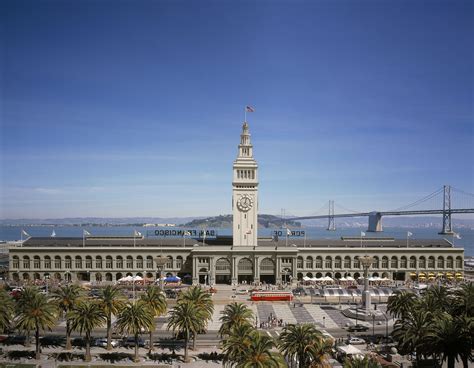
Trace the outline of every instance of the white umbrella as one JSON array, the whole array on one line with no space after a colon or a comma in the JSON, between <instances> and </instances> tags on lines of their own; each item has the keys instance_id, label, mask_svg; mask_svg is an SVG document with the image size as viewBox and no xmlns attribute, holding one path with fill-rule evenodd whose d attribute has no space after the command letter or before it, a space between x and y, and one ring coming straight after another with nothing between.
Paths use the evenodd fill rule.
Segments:
<instances>
[{"instance_id":1,"label":"white umbrella","mask_svg":"<svg viewBox=\"0 0 474 368\"><path fill-rule=\"evenodd\" d=\"M307 276L303 276L303 280L306 281L312 280L311 279L311 278Z\"/></svg>"},{"instance_id":2,"label":"white umbrella","mask_svg":"<svg viewBox=\"0 0 474 368\"><path fill-rule=\"evenodd\" d=\"M132 277L132 281L141 281L144 279L140 276L139 275Z\"/></svg>"},{"instance_id":3,"label":"white umbrella","mask_svg":"<svg viewBox=\"0 0 474 368\"><path fill-rule=\"evenodd\" d=\"M347 276L346 280L349 281L355 281L355 279L353 277L349 276Z\"/></svg>"},{"instance_id":4,"label":"white umbrella","mask_svg":"<svg viewBox=\"0 0 474 368\"><path fill-rule=\"evenodd\" d=\"M333 281L333 279L332 278L328 276L325 276L321 279L324 281Z\"/></svg>"},{"instance_id":5,"label":"white umbrella","mask_svg":"<svg viewBox=\"0 0 474 368\"><path fill-rule=\"evenodd\" d=\"M344 277L342 277L338 280L343 281L347 281L348 279Z\"/></svg>"}]
</instances>

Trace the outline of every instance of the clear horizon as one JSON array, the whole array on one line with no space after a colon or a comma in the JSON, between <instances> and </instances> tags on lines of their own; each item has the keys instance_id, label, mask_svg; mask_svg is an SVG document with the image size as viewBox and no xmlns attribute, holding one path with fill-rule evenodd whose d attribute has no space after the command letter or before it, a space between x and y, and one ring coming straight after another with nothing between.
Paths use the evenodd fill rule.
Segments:
<instances>
[{"instance_id":1,"label":"clear horizon","mask_svg":"<svg viewBox=\"0 0 474 368\"><path fill-rule=\"evenodd\" d=\"M107 1L5 1L0 4L0 19L3 25L0 100L0 218L135 217L190 217L231 213L232 170L246 105L252 105L256 111L247 115L259 169L259 213L280 215L283 207L287 215L313 215L334 199L339 213L347 209L359 211L390 210L411 203L448 184L474 194L474 143L473 84L474 4L470 1L258 1L224 2L144 1ZM426 206L442 206L441 198L437 197Z\"/></svg>"}]
</instances>

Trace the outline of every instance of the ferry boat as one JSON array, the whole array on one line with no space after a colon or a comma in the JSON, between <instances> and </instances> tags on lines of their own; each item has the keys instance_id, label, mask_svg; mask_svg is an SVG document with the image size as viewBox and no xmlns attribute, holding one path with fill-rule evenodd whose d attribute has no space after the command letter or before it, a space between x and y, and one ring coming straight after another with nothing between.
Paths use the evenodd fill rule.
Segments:
<instances>
[{"instance_id":1,"label":"ferry boat","mask_svg":"<svg viewBox=\"0 0 474 368\"><path fill-rule=\"evenodd\" d=\"M292 292L288 291L254 291L251 295L251 300L254 301L291 301L293 300L293 296Z\"/></svg>"}]
</instances>

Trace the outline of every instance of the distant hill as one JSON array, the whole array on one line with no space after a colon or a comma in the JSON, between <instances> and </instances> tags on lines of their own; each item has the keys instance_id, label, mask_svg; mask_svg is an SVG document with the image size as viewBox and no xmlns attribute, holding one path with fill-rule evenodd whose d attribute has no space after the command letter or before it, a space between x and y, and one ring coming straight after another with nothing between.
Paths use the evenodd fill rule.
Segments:
<instances>
[{"instance_id":1,"label":"distant hill","mask_svg":"<svg viewBox=\"0 0 474 368\"><path fill-rule=\"evenodd\" d=\"M197 228L203 226L207 227L216 228L221 228L232 227L233 218L232 215L220 215L212 217L204 218L200 218L183 224L180 226L193 227ZM273 215L262 214L258 216L258 221L259 227L268 228L281 228L284 224L281 218ZM299 222L289 220L285 223L293 228L297 227L301 227L301 223Z\"/></svg>"}]
</instances>

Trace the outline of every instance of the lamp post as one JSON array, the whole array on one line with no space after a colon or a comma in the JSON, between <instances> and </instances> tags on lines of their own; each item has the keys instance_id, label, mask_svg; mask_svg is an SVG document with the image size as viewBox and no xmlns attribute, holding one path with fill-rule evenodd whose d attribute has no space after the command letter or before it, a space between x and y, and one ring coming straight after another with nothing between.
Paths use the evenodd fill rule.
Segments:
<instances>
[{"instance_id":1,"label":"lamp post","mask_svg":"<svg viewBox=\"0 0 474 368\"><path fill-rule=\"evenodd\" d=\"M50 276L51 275L48 274L44 275L44 276L46 287L46 294L48 294L48 287Z\"/></svg>"},{"instance_id":2,"label":"lamp post","mask_svg":"<svg viewBox=\"0 0 474 368\"><path fill-rule=\"evenodd\" d=\"M161 255L155 258L157 269L159 277L159 286L161 290L162 292L163 290L163 281L161 275L162 269L163 271L164 265L168 262L168 258Z\"/></svg>"},{"instance_id":3,"label":"lamp post","mask_svg":"<svg viewBox=\"0 0 474 368\"><path fill-rule=\"evenodd\" d=\"M364 280L363 301L364 307L366 315L368 315L370 310L371 298L369 288L368 271L373 261L373 257L366 255L358 258L363 268L364 272Z\"/></svg>"},{"instance_id":4,"label":"lamp post","mask_svg":"<svg viewBox=\"0 0 474 368\"><path fill-rule=\"evenodd\" d=\"M374 342L375 340L375 314L372 314L373 326L373 331L372 331L373 333L372 338Z\"/></svg>"}]
</instances>

